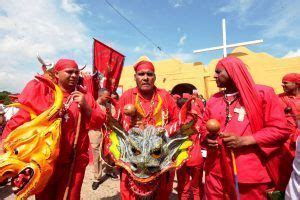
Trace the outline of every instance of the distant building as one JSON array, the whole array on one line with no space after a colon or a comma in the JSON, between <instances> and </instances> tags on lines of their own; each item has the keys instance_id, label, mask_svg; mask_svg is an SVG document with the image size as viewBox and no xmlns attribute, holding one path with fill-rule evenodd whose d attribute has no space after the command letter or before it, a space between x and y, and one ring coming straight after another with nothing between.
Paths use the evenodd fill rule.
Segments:
<instances>
[{"instance_id":1,"label":"distant building","mask_svg":"<svg viewBox=\"0 0 300 200\"><path fill-rule=\"evenodd\" d=\"M214 59L206 67L201 62L189 63L184 63L178 60L167 60L152 62L154 63L157 77L156 81L156 85L161 88L171 91L173 93L182 93L183 91L192 93L193 89L197 89L205 98L207 98L219 90L216 85L213 77L214 75L215 66L219 59ZM281 79L285 74L295 72L300 74L300 57L288 58L277 58L265 53L255 53L244 47L236 47L230 55L238 57L246 63L251 74L257 84L264 84L273 87L278 94L282 91L281 84ZM134 71L132 66L124 67L120 81L120 85L123 89L123 91L135 86L134 75Z\"/></svg>"}]
</instances>

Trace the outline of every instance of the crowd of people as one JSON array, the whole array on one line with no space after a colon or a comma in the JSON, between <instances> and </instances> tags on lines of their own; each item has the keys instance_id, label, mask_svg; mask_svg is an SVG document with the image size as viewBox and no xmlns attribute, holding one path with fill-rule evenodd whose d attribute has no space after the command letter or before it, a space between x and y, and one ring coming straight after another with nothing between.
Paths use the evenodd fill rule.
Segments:
<instances>
[{"instance_id":1,"label":"crowd of people","mask_svg":"<svg viewBox=\"0 0 300 200\"><path fill-rule=\"evenodd\" d=\"M54 66L55 81L63 92L64 98L64 107L62 115L62 138L60 142L62 146L54 174L45 189L40 193L36 195L36 199L63 199L65 190L68 185L68 179L71 163L75 163L71 181L68 199L80 200L80 194L86 167L89 162L88 148L91 144L94 166L94 179L91 187L95 190L99 187L103 171L107 177L120 178L120 191L122 199L140 199L129 188L127 172L102 161L107 154L102 146L106 144L104 137L109 131L107 120L112 117L119 121L123 128L127 131L134 127L142 128L148 125L163 126L177 122L179 110L189 99L193 98L189 111L197 117L195 124L195 133L190 136L193 144L188 161L176 171L168 171L159 178L159 186L153 199L168 199L173 189L173 182L176 174L178 184L176 189L178 193L178 199L241 199L245 200L275 198L300 199L300 136L300 78L300 73L291 73L284 76L282 80L283 93L276 95L272 87L255 84L244 62L235 57L230 56L220 60L216 66L214 78L220 91L206 100L197 93L187 93L173 94L155 86L156 75L153 63L149 60L138 61L134 66L136 87L130 89L124 92L120 98L103 87L98 90L98 96L96 100L81 87L77 84L80 73L77 63L73 60L67 59L60 59ZM25 87L18 97L18 102L30 107L38 114L42 112L50 106L54 98L48 87L36 80L32 80ZM3 117L4 112L0 107L0 129L2 137L0 144L0 155L3 150L2 142L12 130L30 120L30 116L26 111L21 109L8 121ZM79 115L82 115L81 125L75 159L72 150ZM218 121L220 125L220 130L214 133L205 127L210 118ZM126 113L123 108L130 104L134 106L139 113L138 117L134 118Z\"/></svg>"}]
</instances>

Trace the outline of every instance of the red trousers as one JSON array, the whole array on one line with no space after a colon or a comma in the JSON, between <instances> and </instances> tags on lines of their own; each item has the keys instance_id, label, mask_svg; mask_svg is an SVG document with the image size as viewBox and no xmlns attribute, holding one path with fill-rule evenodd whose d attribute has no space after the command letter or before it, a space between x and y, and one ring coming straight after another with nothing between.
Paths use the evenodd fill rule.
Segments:
<instances>
[{"instance_id":1,"label":"red trousers","mask_svg":"<svg viewBox=\"0 0 300 200\"><path fill-rule=\"evenodd\" d=\"M178 183L177 189L178 193L178 198L181 200L187 200L191 199L198 200L202 199L203 191L202 181L203 169L203 165L197 166L187 166L185 165L182 167L176 172Z\"/></svg>"},{"instance_id":2,"label":"red trousers","mask_svg":"<svg viewBox=\"0 0 300 200\"><path fill-rule=\"evenodd\" d=\"M239 183L239 192L240 200L265 200L267 199L266 192L270 183L254 183L256 184ZM206 198L208 200L221 200L226 199L223 192L224 190L222 183L222 178L219 177L212 174L207 174L206 177L204 189Z\"/></svg>"},{"instance_id":3,"label":"red trousers","mask_svg":"<svg viewBox=\"0 0 300 200\"><path fill-rule=\"evenodd\" d=\"M160 177L160 184L156 192L155 198L153 198L159 200L164 199L168 200L171 193L172 193L173 185L174 178L175 174L174 172L167 172ZM129 174L124 170L121 171L120 185L121 199L124 200L136 200L139 198L129 189L127 183Z\"/></svg>"},{"instance_id":4,"label":"red trousers","mask_svg":"<svg viewBox=\"0 0 300 200\"><path fill-rule=\"evenodd\" d=\"M36 195L36 199L39 200L62 200L67 186L68 178L70 170L70 164L62 164L57 166L55 171L53 175L45 189L40 193ZM79 161L75 163L74 170L72 176L70 187L67 200L80 200L80 194L83 181L87 164L86 162L81 162Z\"/></svg>"}]
</instances>

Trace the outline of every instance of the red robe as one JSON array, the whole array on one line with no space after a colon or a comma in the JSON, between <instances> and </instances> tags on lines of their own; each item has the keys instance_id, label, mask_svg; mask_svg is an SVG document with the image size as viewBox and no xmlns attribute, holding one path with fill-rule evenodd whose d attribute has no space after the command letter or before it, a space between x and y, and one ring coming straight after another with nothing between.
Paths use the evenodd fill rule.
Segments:
<instances>
[{"instance_id":1,"label":"red robe","mask_svg":"<svg viewBox=\"0 0 300 200\"><path fill-rule=\"evenodd\" d=\"M41 193L37 195L37 199L63 199L64 192L67 185L68 177L72 160L72 150L75 137L79 111L77 103L73 102L67 110L67 114L65 114L62 121L62 125L60 147L60 153L55 165L55 170L53 175L45 189ZM100 128L105 120L105 114L96 103L91 95L87 94L85 96L86 101L92 109L91 118L89 119L83 115L82 116L81 126L76 151L75 164L68 199L80 200L80 193L85 171L85 169L89 162L88 148L89 148L88 128L95 129ZM39 115L53 104L53 91L43 83L36 80L31 80L26 86L19 97L19 102L30 107ZM3 138L4 138L13 130L24 123L31 120L29 113L21 109L7 124L4 131ZM64 104L70 95L71 94L64 93Z\"/></svg>"},{"instance_id":2,"label":"red robe","mask_svg":"<svg viewBox=\"0 0 300 200\"><path fill-rule=\"evenodd\" d=\"M236 134L238 136L253 136L258 144L236 149L233 150L235 154L238 176L238 180L241 199L260 199L265 198L265 190L271 181L271 179L266 166L266 158L274 153L281 148L283 143L289 137L289 133L284 116L283 110L272 88L264 86L258 86L257 84L256 89L263 103L262 107L263 123L264 124L263 128L253 133L251 129L249 120L247 114L242 121L238 119L239 114L234 112L234 108L239 108L244 105L240 98L230 106L230 113L232 117L225 129L226 111L226 104L224 100L224 94L221 92L217 93L211 97L207 104L206 111L204 117L204 125L207 120L213 118L218 120L221 124L220 132L228 132ZM222 158L220 151L208 149L208 153L205 165L206 177L205 190L207 199L224 199L224 190L228 183L223 182L227 177L232 178L232 170L231 157L229 152L226 148L226 159ZM224 172L225 165L229 167L231 173L229 175ZM222 142L219 138L220 145ZM202 133L207 135L207 132Z\"/></svg>"},{"instance_id":3,"label":"red robe","mask_svg":"<svg viewBox=\"0 0 300 200\"><path fill-rule=\"evenodd\" d=\"M160 96L162 100L162 105L160 110L168 114L166 121L170 123L176 122L178 117L178 108L172 96L166 91L162 89L155 88L154 98L153 99L154 103L151 110L151 100L147 100L143 98L139 95L140 96L139 101L142 106L142 110L147 114L151 114L143 120L148 124L155 125L154 109L158 107L159 99ZM126 91L120 98L119 103L119 107L121 110L121 121L125 129L128 130L132 127L131 118L123 113L123 107L128 104L133 104L134 106L136 102L136 98L139 93L137 88L133 88ZM172 173L167 173L161 176L160 181L160 186L157 192L158 196L157 199L168 199L172 191L173 181L174 177L174 173L170 172ZM124 200L132 199L136 199L135 195L130 189L127 184L128 180L128 174L123 170L121 174L120 191L121 189L121 198Z\"/></svg>"},{"instance_id":4,"label":"red robe","mask_svg":"<svg viewBox=\"0 0 300 200\"><path fill-rule=\"evenodd\" d=\"M186 164L181 167L176 173L178 182L177 188L178 194L179 199L191 199L197 200L202 199L203 192L202 185L203 166L204 162L201 152L200 137L201 136L200 131L200 127L202 123L204 107L203 103L200 99L196 99L192 101L191 112L198 116L195 128L196 128L198 134L195 134L190 137L193 142L193 148L190 153L190 157L186 163Z\"/></svg>"},{"instance_id":5,"label":"red robe","mask_svg":"<svg viewBox=\"0 0 300 200\"><path fill-rule=\"evenodd\" d=\"M290 137L289 146L292 154L295 155L295 146L297 138L300 134L300 133L297 122L300 126L300 97L290 96L289 96L284 93L278 95L281 101L280 101L284 109L291 108L291 110L285 112L285 116L288 122L289 128L291 129L292 133ZM298 127L298 131L297 129Z\"/></svg>"}]
</instances>

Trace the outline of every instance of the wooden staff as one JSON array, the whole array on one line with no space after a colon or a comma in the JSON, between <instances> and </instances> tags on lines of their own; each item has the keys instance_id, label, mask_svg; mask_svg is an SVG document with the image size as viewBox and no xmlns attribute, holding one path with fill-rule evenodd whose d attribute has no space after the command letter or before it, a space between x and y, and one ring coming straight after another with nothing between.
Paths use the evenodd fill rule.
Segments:
<instances>
[{"instance_id":1,"label":"wooden staff","mask_svg":"<svg viewBox=\"0 0 300 200\"><path fill-rule=\"evenodd\" d=\"M237 169L235 157L234 152L231 150L230 150L232 162L233 172L234 190L236 190L232 192L235 192L234 197L227 197L230 199L235 199L240 200L239 190L238 183ZM213 137L211 138L216 139L217 139L220 129L220 124L218 120L214 119L207 120L206 127L208 131ZM220 148L221 158L225 159L224 160L225 163L226 161L226 154L225 149L223 145L221 145ZM228 167L227 169L226 167L226 163L223 167L225 168L225 171L229 171ZM231 191L227 191L230 192L231 194Z\"/></svg>"},{"instance_id":2,"label":"wooden staff","mask_svg":"<svg viewBox=\"0 0 300 200\"><path fill-rule=\"evenodd\" d=\"M81 119L82 117L80 109L79 111L78 120L77 122L76 133L74 142L73 147L73 158L70 169L69 173L68 178L67 186L65 190L63 200L67 200L70 188L73 172L75 164L76 156L77 152L76 149L79 136L81 124Z\"/></svg>"}]
</instances>

